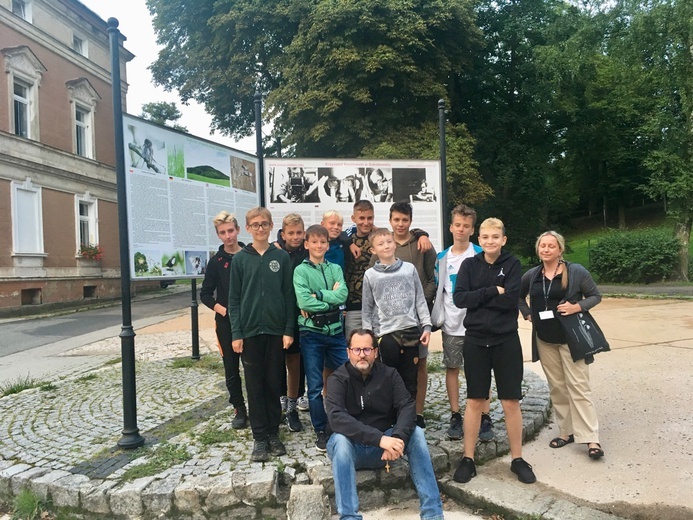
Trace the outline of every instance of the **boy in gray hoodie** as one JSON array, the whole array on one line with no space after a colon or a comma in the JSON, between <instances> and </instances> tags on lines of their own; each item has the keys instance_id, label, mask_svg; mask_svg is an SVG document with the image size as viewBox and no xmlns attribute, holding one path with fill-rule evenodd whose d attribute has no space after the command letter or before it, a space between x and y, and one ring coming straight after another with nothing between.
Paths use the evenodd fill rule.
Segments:
<instances>
[{"instance_id":1,"label":"boy in gray hoodie","mask_svg":"<svg viewBox=\"0 0 693 520\"><path fill-rule=\"evenodd\" d=\"M431 332L431 322L428 308L419 276L413 264L395 258L396 245L390 231L379 227L368 236L373 252L378 258L378 262L364 273L362 300L362 328L372 330L380 340L380 356L384 363L397 369L412 397L416 400L417 388L417 378L420 344L428 345Z\"/></svg>"}]
</instances>

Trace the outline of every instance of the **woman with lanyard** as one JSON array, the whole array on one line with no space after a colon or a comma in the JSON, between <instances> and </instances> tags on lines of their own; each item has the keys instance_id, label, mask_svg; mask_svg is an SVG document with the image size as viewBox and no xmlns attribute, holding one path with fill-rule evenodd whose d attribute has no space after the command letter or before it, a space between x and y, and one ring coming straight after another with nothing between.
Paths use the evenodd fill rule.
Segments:
<instances>
[{"instance_id":1,"label":"woman with lanyard","mask_svg":"<svg viewBox=\"0 0 693 520\"><path fill-rule=\"evenodd\" d=\"M588 444L588 456L596 461L605 453L599 443L597 415L591 397L588 366L593 360L592 356L573 362L562 325L556 314L567 315L589 310L601 301L601 295L589 272L579 264L566 262L561 258L565 248L565 239L555 231L547 231L539 236L536 242L536 252L542 263L528 271L522 278L520 309L525 319L532 322L532 361L539 360L546 375L559 429L559 435L550 442L550 448L561 448L573 442ZM526 299L528 293L530 298L528 306Z\"/></svg>"}]
</instances>

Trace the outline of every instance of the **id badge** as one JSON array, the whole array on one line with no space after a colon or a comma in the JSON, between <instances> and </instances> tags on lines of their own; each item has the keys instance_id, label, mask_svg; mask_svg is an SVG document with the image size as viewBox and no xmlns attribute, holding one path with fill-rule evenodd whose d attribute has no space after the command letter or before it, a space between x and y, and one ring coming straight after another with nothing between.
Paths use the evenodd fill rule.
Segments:
<instances>
[{"instance_id":1,"label":"id badge","mask_svg":"<svg viewBox=\"0 0 693 520\"><path fill-rule=\"evenodd\" d=\"M553 319L554 318L554 314L552 310L546 310L544 311L540 311L539 314L540 319L543 320Z\"/></svg>"}]
</instances>

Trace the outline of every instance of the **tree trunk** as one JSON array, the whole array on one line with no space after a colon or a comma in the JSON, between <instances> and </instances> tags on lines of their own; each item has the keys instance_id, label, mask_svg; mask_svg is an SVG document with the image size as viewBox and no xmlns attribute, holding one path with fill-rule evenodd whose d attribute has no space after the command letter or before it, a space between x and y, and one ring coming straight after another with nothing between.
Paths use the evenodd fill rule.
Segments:
<instances>
[{"instance_id":1,"label":"tree trunk","mask_svg":"<svg viewBox=\"0 0 693 520\"><path fill-rule=\"evenodd\" d=\"M626 217L625 204L620 199L618 202L618 224L619 230L624 231L626 228Z\"/></svg>"},{"instance_id":2,"label":"tree trunk","mask_svg":"<svg viewBox=\"0 0 693 520\"><path fill-rule=\"evenodd\" d=\"M680 240L681 246L679 252L679 270L678 274L681 279L685 281L689 281L688 271L689 265L689 250L690 238L693 221L693 215L689 209L684 209L678 221L675 223L675 236Z\"/></svg>"}]
</instances>

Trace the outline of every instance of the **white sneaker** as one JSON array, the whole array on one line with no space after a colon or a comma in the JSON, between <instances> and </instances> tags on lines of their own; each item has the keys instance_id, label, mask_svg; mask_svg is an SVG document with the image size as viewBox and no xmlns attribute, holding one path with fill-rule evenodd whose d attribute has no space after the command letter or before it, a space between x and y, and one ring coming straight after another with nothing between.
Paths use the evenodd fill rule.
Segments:
<instances>
[{"instance_id":1,"label":"white sneaker","mask_svg":"<svg viewBox=\"0 0 693 520\"><path fill-rule=\"evenodd\" d=\"M297 409L300 411L309 411L309 401L307 397L306 396L302 396L298 398L297 403Z\"/></svg>"}]
</instances>

